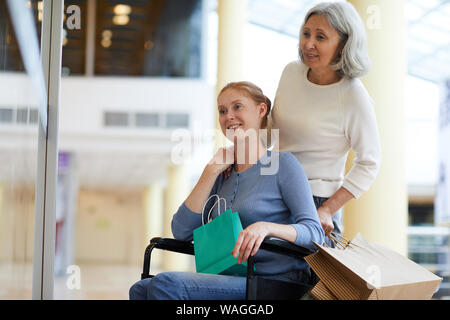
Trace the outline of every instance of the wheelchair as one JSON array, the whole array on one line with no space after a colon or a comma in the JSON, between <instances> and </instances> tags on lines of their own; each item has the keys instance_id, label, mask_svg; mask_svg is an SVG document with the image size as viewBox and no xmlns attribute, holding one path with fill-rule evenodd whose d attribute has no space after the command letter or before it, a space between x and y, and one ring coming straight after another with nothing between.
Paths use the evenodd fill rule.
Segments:
<instances>
[{"instance_id":1,"label":"wheelchair","mask_svg":"<svg viewBox=\"0 0 450 320\"><path fill-rule=\"evenodd\" d=\"M313 280L311 284L307 285L286 281L269 279L254 274L254 259L251 255L247 262L246 289L246 300L297 300L302 298L311 288L317 280L317 276L311 271L312 278ZM155 237L150 240L150 243L145 250L143 266L143 270L140 280L153 277L150 273L151 255L154 248L183 254L194 255L194 246L192 241L184 241L168 238ZM260 249L301 259L313 252L308 249L280 239L274 238L266 238L261 244Z\"/></svg>"}]
</instances>

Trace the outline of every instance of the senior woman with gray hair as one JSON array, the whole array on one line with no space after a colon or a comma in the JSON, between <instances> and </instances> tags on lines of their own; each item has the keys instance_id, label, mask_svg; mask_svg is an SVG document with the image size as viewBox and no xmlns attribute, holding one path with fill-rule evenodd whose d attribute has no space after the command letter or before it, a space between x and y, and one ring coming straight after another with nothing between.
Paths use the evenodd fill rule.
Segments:
<instances>
[{"instance_id":1,"label":"senior woman with gray hair","mask_svg":"<svg viewBox=\"0 0 450 320\"><path fill-rule=\"evenodd\" d=\"M272 116L270 120L272 129L279 129L279 150L292 152L304 168L309 181L322 227L328 236L331 232L342 233L342 206L352 198L358 199L362 193L367 190L377 175L381 159L381 150L376 119L371 98L359 78L368 72L370 62L366 47L366 37L363 24L358 14L352 5L346 2L319 3L307 13L300 31L299 61L289 63L283 71L276 94ZM354 165L348 174L344 176L346 159L350 148L355 152ZM327 245L333 245L327 237Z\"/></svg>"}]
</instances>

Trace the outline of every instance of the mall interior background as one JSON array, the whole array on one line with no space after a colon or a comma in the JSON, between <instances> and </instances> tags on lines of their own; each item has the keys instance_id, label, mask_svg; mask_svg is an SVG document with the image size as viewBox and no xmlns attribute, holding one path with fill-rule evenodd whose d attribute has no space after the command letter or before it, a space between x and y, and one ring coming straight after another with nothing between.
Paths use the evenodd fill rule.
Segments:
<instances>
[{"instance_id":1,"label":"mall interior background","mask_svg":"<svg viewBox=\"0 0 450 320\"><path fill-rule=\"evenodd\" d=\"M65 0L65 13L70 5L79 6L81 14L81 29L69 29L66 22L70 14L66 14L63 36L61 95L59 119L59 156L56 213L55 299L128 299L128 288L140 277L144 250L151 236L168 235L167 221L190 190L214 150L214 104L217 76L217 43L218 31L217 0L183 0ZM408 257L445 278L435 298L450 298L450 279L449 183L446 179L450 171L444 167L450 139L445 129L450 117L449 105L450 51L449 2L442 0L425 1L406 0L405 23L408 27L407 42L408 72L405 83L405 171L408 194ZM30 77L26 73L5 0L0 0L0 299L31 299L38 112ZM260 85L272 101L283 66L297 58L298 30L304 15L319 0L248 0L245 37L243 73L245 79ZM182 133L188 133L192 142L187 159L181 167L175 163ZM42 20L42 1L32 0L27 2L33 13L36 36L40 40ZM158 255L155 261L156 271L171 269L165 262L179 257ZM80 286L71 286L74 265L80 272ZM187 270L194 270L193 259L185 258L180 264ZM183 177L181 185L171 182L174 176Z\"/></svg>"}]
</instances>

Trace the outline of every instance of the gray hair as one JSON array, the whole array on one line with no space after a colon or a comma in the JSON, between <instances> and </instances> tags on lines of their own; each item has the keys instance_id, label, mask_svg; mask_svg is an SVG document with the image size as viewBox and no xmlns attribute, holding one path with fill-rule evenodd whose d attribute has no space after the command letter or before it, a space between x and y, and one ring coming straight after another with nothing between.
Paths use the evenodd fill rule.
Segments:
<instances>
[{"instance_id":1,"label":"gray hair","mask_svg":"<svg viewBox=\"0 0 450 320\"><path fill-rule=\"evenodd\" d=\"M317 5L308 11L300 30L300 39L305 25L311 16L316 15L322 15L326 17L330 25L336 30L339 35L341 40L339 48L343 48L342 53L338 55L331 65L332 69L338 72L342 76L346 76L353 78L364 76L369 70L371 62L367 50L367 40L364 25L355 8L349 2L324 2ZM299 53L300 59L304 62L302 52L299 45Z\"/></svg>"}]
</instances>

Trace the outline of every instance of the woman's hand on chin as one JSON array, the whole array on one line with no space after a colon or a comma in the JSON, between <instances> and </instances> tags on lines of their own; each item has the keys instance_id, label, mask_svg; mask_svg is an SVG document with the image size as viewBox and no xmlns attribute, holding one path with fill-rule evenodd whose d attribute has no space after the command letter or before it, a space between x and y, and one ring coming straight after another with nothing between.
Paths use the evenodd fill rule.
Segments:
<instances>
[{"instance_id":1,"label":"woman's hand on chin","mask_svg":"<svg viewBox=\"0 0 450 320\"><path fill-rule=\"evenodd\" d=\"M209 162L206 168L208 170L216 175L220 174L230 167L230 166L234 164L234 146L229 146L231 147L223 148L219 148L215 155L214 156Z\"/></svg>"}]
</instances>

